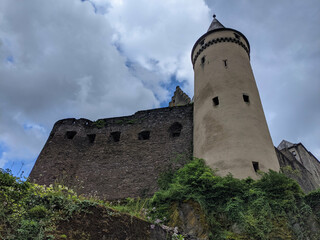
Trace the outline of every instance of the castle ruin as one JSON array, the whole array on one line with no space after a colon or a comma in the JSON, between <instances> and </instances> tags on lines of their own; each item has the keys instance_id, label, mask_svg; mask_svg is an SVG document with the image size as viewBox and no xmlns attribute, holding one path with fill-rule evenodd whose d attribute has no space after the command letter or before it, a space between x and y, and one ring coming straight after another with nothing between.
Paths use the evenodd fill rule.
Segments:
<instances>
[{"instance_id":1,"label":"castle ruin","mask_svg":"<svg viewBox=\"0 0 320 240\"><path fill-rule=\"evenodd\" d=\"M161 174L169 169L177 169L193 156L203 158L210 167L218 170L218 174L225 175L229 173L238 178L259 178L259 172L264 171L285 169L284 173L298 181L303 190L307 192L320 187L320 162L301 144L281 143L277 149L273 146L250 63L250 45L245 36L239 31L224 27L215 17L207 32L198 39L193 48L191 57L195 74L195 84L194 103L178 86L168 107L137 112L133 115L123 117L100 119L94 122L87 119L63 119L55 123L50 135L31 172L29 178L37 183L47 185L58 182L74 188L79 194L88 194L111 200L133 197L151 196L157 189L157 180Z\"/></svg>"}]
</instances>

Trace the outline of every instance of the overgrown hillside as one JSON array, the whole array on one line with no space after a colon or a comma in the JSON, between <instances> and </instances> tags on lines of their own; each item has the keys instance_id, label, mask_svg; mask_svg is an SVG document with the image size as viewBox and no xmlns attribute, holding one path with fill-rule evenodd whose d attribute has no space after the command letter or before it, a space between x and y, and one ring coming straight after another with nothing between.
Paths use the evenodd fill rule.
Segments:
<instances>
[{"instance_id":1,"label":"overgrown hillside","mask_svg":"<svg viewBox=\"0 0 320 240\"><path fill-rule=\"evenodd\" d=\"M272 172L262 174L261 180L255 181L249 178L242 180L235 179L231 176L219 177L199 159L195 159L176 172L168 171L159 178L159 185L160 189L151 199L128 199L117 202L106 202L92 198L79 197L71 190L59 184L47 187L36 185L12 176L9 172L0 171L0 238L21 240L32 239L157 239L231 239L238 240L249 239L256 240L271 239L275 240L304 239L316 240L320 239L320 190L304 195L297 183L280 173Z\"/></svg>"}]
</instances>

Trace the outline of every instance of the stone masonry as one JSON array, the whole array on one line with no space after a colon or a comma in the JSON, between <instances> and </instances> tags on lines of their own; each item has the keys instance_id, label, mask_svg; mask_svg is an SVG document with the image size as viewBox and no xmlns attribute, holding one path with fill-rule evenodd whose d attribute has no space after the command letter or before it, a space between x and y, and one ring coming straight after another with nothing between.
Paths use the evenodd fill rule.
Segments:
<instances>
[{"instance_id":1,"label":"stone masonry","mask_svg":"<svg viewBox=\"0 0 320 240\"><path fill-rule=\"evenodd\" d=\"M29 177L34 182L47 185L57 182L72 187L80 194L95 195L101 198L111 200L129 197L147 196L153 194L157 189L157 180L160 174L170 167L177 168L183 164L179 159L188 160L192 155L193 109L193 105L177 106L136 112L133 116L103 119L93 122L86 119L66 119L56 122L50 135Z\"/></svg>"}]
</instances>

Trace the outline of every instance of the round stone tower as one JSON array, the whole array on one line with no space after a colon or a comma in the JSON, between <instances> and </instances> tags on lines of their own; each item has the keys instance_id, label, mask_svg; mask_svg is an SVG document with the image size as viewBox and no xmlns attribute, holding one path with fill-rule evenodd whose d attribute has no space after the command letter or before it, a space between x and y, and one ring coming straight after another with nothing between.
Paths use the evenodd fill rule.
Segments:
<instances>
[{"instance_id":1,"label":"round stone tower","mask_svg":"<svg viewBox=\"0 0 320 240\"><path fill-rule=\"evenodd\" d=\"M255 179L258 178L258 170L266 172L270 169L277 171L280 169L264 114L259 94L250 63L250 46L248 41L242 33L234 29L226 28L216 19L214 14L214 18L207 32L198 39L193 48L191 56L195 75L194 106L194 157L203 158L210 167L218 170L218 175L225 175L230 172L235 178L245 178L249 176Z\"/></svg>"}]
</instances>

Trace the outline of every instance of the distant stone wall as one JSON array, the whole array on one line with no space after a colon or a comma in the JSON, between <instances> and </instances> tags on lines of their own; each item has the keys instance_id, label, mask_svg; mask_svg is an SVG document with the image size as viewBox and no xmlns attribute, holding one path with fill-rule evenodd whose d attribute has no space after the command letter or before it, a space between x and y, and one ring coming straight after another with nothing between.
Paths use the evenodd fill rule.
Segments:
<instances>
[{"instance_id":1,"label":"distant stone wall","mask_svg":"<svg viewBox=\"0 0 320 240\"><path fill-rule=\"evenodd\" d=\"M319 188L320 187L312 173L301 163L296 159L288 149L282 149L281 151L276 148L275 149L279 162L280 166L284 174L293 179L297 181L303 190L303 191L307 193L314 190Z\"/></svg>"},{"instance_id":2,"label":"distant stone wall","mask_svg":"<svg viewBox=\"0 0 320 240\"><path fill-rule=\"evenodd\" d=\"M34 166L29 178L36 183L48 185L55 182L61 183L74 188L79 193L95 195L101 198L112 200L153 194L157 189L157 181L159 174L170 166L179 167L184 163L174 161L177 157L188 158L192 157L193 121L193 105L186 106L163 108L144 111L140 111L131 116L115 118L101 119L95 122L85 119L66 119L56 122L50 135Z\"/></svg>"}]
</instances>

